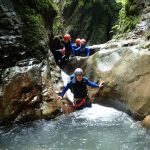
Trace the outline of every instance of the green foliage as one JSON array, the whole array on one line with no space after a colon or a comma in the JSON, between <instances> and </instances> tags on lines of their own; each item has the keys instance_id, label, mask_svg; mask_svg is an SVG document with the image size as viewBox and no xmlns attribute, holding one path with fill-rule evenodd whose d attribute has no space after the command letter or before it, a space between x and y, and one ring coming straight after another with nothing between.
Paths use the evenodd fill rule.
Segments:
<instances>
[{"instance_id":1,"label":"green foliage","mask_svg":"<svg viewBox=\"0 0 150 150\"><path fill-rule=\"evenodd\" d=\"M122 5L122 8L120 12L118 26L116 26L113 28L116 29L115 27L119 27L117 28L119 34L121 33L128 32L134 29L136 25L137 24L139 19L138 14L138 12L136 8L136 5L133 4L133 0L117 0L115 1L119 3L119 1Z\"/></svg>"},{"instance_id":2,"label":"green foliage","mask_svg":"<svg viewBox=\"0 0 150 150\"><path fill-rule=\"evenodd\" d=\"M94 5L101 6L103 2L104 1L96 0L89 0L91 1L83 0L78 0L78 8L82 8L83 9L84 7L85 10L89 10L93 8Z\"/></svg>"},{"instance_id":3,"label":"green foliage","mask_svg":"<svg viewBox=\"0 0 150 150\"><path fill-rule=\"evenodd\" d=\"M36 11L40 13L41 12L43 12L48 9L52 9L56 8L52 6L54 6L52 2L50 1L52 0L29 0L31 1L27 1L29 2L29 6L32 6Z\"/></svg>"},{"instance_id":4,"label":"green foliage","mask_svg":"<svg viewBox=\"0 0 150 150\"><path fill-rule=\"evenodd\" d=\"M122 24L122 30L123 30L123 32L128 32L134 29L137 23L138 23L138 21L139 20L137 16L130 16L130 17L127 17L125 18L124 23ZM123 25L123 24L125 24Z\"/></svg>"},{"instance_id":5,"label":"green foliage","mask_svg":"<svg viewBox=\"0 0 150 150\"><path fill-rule=\"evenodd\" d=\"M78 8L85 6L84 5L84 1L83 0L79 0L78 3Z\"/></svg>"}]
</instances>

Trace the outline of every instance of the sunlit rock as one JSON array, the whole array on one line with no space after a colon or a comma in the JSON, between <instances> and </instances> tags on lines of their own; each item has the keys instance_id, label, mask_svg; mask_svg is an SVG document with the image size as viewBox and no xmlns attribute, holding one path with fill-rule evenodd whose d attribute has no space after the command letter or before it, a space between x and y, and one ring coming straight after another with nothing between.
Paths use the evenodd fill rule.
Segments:
<instances>
[{"instance_id":1,"label":"sunlit rock","mask_svg":"<svg viewBox=\"0 0 150 150\"><path fill-rule=\"evenodd\" d=\"M3 102L2 104L4 108L5 108L4 113L5 118L14 120L24 109L35 106L35 107L39 108L39 105L41 101L41 76L39 71L38 68L34 68L29 71L24 73L17 74L12 77L11 76L11 81L9 78L9 82L4 86ZM10 74L12 73L11 71Z\"/></svg>"},{"instance_id":2,"label":"sunlit rock","mask_svg":"<svg viewBox=\"0 0 150 150\"><path fill-rule=\"evenodd\" d=\"M43 102L42 111L42 118L46 119L50 119L54 118L60 114L61 113L60 109L61 109L60 103L59 105L57 101L53 99L54 100L49 101L51 102L45 102L47 101Z\"/></svg>"},{"instance_id":3,"label":"sunlit rock","mask_svg":"<svg viewBox=\"0 0 150 150\"><path fill-rule=\"evenodd\" d=\"M142 123L143 126L147 128L150 128L150 115L149 115L145 117Z\"/></svg>"}]
</instances>

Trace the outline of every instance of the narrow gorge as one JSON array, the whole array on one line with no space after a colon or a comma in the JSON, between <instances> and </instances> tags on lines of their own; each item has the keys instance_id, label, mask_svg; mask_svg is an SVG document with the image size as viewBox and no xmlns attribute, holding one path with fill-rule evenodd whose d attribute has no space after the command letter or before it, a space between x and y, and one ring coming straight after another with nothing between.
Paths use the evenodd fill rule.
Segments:
<instances>
[{"instance_id":1,"label":"narrow gorge","mask_svg":"<svg viewBox=\"0 0 150 150\"><path fill-rule=\"evenodd\" d=\"M149 0L140 1L138 0L93 0L89 1L83 0L76 1L66 0L0 0L0 135L0 149L63 149L112 149L139 149L143 149L148 150L150 146L148 142L150 138L149 130L150 126L150 27L150 4ZM89 88L89 95L92 100L93 93L96 95L92 109L88 108L70 114L64 115L62 111L62 107L67 101L67 96L63 102L58 99L58 95L62 90L65 84L62 77L62 72L72 76L74 70L79 67L83 68L86 77L97 84L100 78L105 81L104 87L99 91ZM61 69L55 61L55 50L61 49L64 43L63 37L66 32L70 34L73 42L77 38L85 38L88 46L91 50L91 55L87 57L78 56L72 57ZM29 142L25 134L31 131L32 135ZM125 136L130 135L127 139L121 137L121 133L126 130ZM20 145L16 146L20 138L24 138L21 142L24 147ZM81 145L78 137L81 137ZM96 138L98 140L93 140L92 136ZM110 141L110 147L106 147ZM118 140L119 146L115 146ZM111 128L114 132L109 131ZM29 143L29 147L25 144ZM35 142L31 143L32 139ZM111 141L108 137L112 138Z\"/></svg>"}]
</instances>

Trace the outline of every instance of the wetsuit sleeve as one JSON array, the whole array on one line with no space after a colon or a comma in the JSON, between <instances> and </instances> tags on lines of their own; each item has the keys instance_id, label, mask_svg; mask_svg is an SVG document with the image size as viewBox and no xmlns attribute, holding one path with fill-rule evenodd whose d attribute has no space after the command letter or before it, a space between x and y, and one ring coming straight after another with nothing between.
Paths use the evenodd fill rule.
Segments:
<instances>
[{"instance_id":1,"label":"wetsuit sleeve","mask_svg":"<svg viewBox=\"0 0 150 150\"><path fill-rule=\"evenodd\" d=\"M75 53L75 45L72 43L70 43L70 48L72 52L73 56Z\"/></svg>"},{"instance_id":2,"label":"wetsuit sleeve","mask_svg":"<svg viewBox=\"0 0 150 150\"><path fill-rule=\"evenodd\" d=\"M86 78L84 78L86 82L87 85L92 87L99 88L99 85L94 83L90 81Z\"/></svg>"},{"instance_id":3,"label":"wetsuit sleeve","mask_svg":"<svg viewBox=\"0 0 150 150\"><path fill-rule=\"evenodd\" d=\"M78 50L79 51L81 48L81 44L79 47L75 45L74 47L72 44L72 51L74 56Z\"/></svg>"},{"instance_id":4,"label":"wetsuit sleeve","mask_svg":"<svg viewBox=\"0 0 150 150\"><path fill-rule=\"evenodd\" d=\"M63 97L66 92L70 87L71 89L72 81L70 81L64 88L60 96Z\"/></svg>"},{"instance_id":5,"label":"wetsuit sleeve","mask_svg":"<svg viewBox=\"0 0 150 150\"><path fill-rule=\"evenodd\" d=\"M75 53L75 48L76 46L72 44L71 43L71 48L73 56Z\"/></svg>"},{"instance_id":6,"label":"wetsuit sleeve","mask_svg":"<svg viewBox=\"0 0 150 150\"><path fill-rule=\"evenodd\" d=\"M81 45L74 50L76 51L80 50L81 46Z\"/></svg>"},{"instance_id":7,"label":"wetsuit sleeve","mask_svg":"<svg viewBox=\"0 0 150 150\"><path fill-rule=\"evenodd\" d=\"M85 50L86 48L86 55L89 56L90 56L90 48L86 47Z\"/></svg>"}]
</instances>

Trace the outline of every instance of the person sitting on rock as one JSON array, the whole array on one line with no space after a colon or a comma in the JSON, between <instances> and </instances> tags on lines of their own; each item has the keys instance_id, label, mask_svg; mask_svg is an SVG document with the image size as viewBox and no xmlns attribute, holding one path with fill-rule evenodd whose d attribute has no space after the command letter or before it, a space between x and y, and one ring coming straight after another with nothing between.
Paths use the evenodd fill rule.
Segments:
<instances>
[{"instance_id":1,"label":"person sitting on rock","mask_svg":"<svg viewBox=\"0 0 150 150\"><path fill-rule=\"evenodd\" d=\"M94 83L90 81L86 78L83 75L83 70L80 68L76 68L74 72L74 76L70 82L65 86L60 96L59 97L61 100L62 98L68 89L72 89L71 90L73 93L74 97L73 108L74 106L75 110L79 110L84 108L85 107L91 107L91 101L89 99L88 94L87 85L95 88L101 88L103 85L103 80L102 82L101 80L99 85Z\"/></svg>"},{"instance_id":2,"label":"person sitting on rock","mask_svg":"<svg viewBox=\"0 0 150 150\"><path fill-rule=\"evenodd\" d=\"M81 43L81 39L79 38L78 37L75 41L75 45L73 47L73 54L76 56L80 56Z\"/></svg>"},{"instance_id":3,"label":"person sitting on rock","mask_svg":"<svg viewBox=\"0 0 150 150\"><path fill-rule=\"evenodd\" d=\"M67 59L69 59L70 55L73 53L73 49L72 45L73 45L71 41L71 37L70 34L65 34L64 37L64 47L63 51L65 51L64 54Z\"/></svg>"},{"instance_id":4,"label":"person sitting on rock","mask_svg":"<svg viewBox=\"0 0 150 150\"><path fill-rule=\"evenodd\" d=\"M61 49L56 51L59 51L59 54L57 60L58 63L57 64L61 67L65 65L68 61L71 55L73 55L73 50L74 52L72 41L71 43L71 38L70 34L65 34L63 38L64 40L64 47Z\"/></svg>"},{"instance_id":5,"label":"person sitting on rock","mask_svg":"<svg viewBox=\"0 0 150 150\"><path fill-rule=\"evenodd\" d=\"M86 40L85 39L81 39L81 43L80 56L90 56L90 50L91 52L90 48L86 47Z\"/></svg>"}]
</instances>

